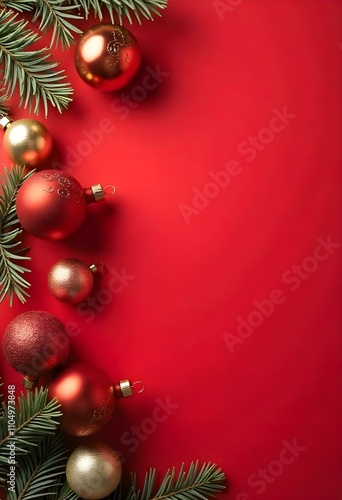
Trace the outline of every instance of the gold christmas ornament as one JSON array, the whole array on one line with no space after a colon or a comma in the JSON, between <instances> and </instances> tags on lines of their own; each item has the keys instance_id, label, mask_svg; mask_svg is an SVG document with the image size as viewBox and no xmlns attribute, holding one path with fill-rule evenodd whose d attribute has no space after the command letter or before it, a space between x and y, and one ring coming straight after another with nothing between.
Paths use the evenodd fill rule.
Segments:
<instances>
[{"instance_id":1,"label":"gold christmas ornament","mask_svg":"<svg viewBox=\"0 0 342 500\"><path fill-rule=\"evenodd\" d=\"M97 442L79 446L71 454L67 463L66 472L67 480L72 490L79 496L88 500L97 500L102 499L107 496L115 490L120 483L122 472L122 466L118 454L110 447L102 443Z\"/></svg>"},{"instance_id":2,"label":"gold christmas ornament","mask_svg":"<svg viewBox=\"0 0 342 500\"><path fill-rule=\"evenodd\" d=\"M60 261L53 265L48 274L48 286L53 296L63 302L74 304L80 303L90 294L94 284L94 274L105 267L103 264L96 265L92 264L89 266L80 260L71 258L68 258Z\"/></svg>"},{"instance_id":3,"label":"gold christmas ornament","mask_svg":"<svg viewBox=\"0 0 342 500\"><path fill-rule=\"evenodd\" d=\"M7 156L15 163L19 165L26 165L31 167L35 167L45 161L51 153L52 147L52 138L46 127L41 123L33 119L22 119L14 121L6 116L0 114L0 124L5 132L3 140L3 148Z\"/></svg>"}]
</instances>

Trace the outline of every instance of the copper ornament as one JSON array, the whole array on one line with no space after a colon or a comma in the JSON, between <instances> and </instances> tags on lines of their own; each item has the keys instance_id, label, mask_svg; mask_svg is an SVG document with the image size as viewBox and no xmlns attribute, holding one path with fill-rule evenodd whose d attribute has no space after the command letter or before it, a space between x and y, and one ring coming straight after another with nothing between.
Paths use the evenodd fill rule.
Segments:
<instances>
[{"instance_id":1,"label":"copper ornament","mask_svg":"<svg viewBox=\"0 0 342 500\"><path fill-rule=\"evenodd\" d=\"M131 32L124 27L107 23L102 23L94 26L87 30L77 43L75 51L75 63L76 69L79 75L85 83L101 91L116 91L126 86L131 80L139 69L141 62L141 52L137 41Z\"/></svg>"},{"instance_id":2,"label":"copper ornament","mask_svg":"<svg viewBox=\"0 0 342 500\"><path fill-rule=\"evenodd\" d=\"M53 265L48 274L48 286L54 297L63 302L74 304L82 302L91 292L94 282L94 273L97 269L95 265L89 266L77 259L69 258L60 261Z\"/></svg>"}]
</instances>

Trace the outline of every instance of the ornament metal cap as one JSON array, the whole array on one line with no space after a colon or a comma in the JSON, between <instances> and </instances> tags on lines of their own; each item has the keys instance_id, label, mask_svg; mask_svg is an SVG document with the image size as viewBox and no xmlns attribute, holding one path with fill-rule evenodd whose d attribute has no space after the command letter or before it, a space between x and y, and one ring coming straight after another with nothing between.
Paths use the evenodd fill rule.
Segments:
<instances>
[{"instance_id":1,"label":"ornament metal cap","mask_svg":"<svg viewBox=\"0 0 342 500\"><path fill-rule=\"evenodd\" d=\"M121 390L122 397L129 397L133 395L133 389L130 381L128 380L123 380L119 382L120 392Z\"/></svg>"},{"instance_id":2,"label":"ornament metal cap","mask_svg":"<svg viewBox=\"0 0 342 500\"><path fill-rule=\"evenodd\" d=\"M2 127L4 131L5 131L10 124L13 123L13 120L8 117L8 116L0 114L0 124Z\"/></svg>"},{"instance_id":3,"label":"ornament metal cap","mask_svg":"<svg viewBox=\"0 0 342 500\"><path fill-rule=\"evenodd\" d=\"M115 395L118 398L124 397L125 398L134 395L134 392L139 393L143 392L144 390L144 385L141 381L137 381L132 384L130 380L126 379L125 379L114 385L114 389ZM137 385L141 387L137 391L136 387Z\"/></svg>"},{"instance_id":4,"label":"ornament metal cap","mask_svg":"<svg viewBox=\"0 0 342 500\"><path fill-rule=\"evenodd\" d=\"M38 380L32 377L25 376L22 381L22 384L24 388L30 391L36 388L38 381Z\"/></svg>"},{"instance_id":5,"label":"ornament metal cap","mask_svg":"<svg viewBox=\"0 0 342 500\"><path fill-rule=\"evenodd\" d=\"M105 197L105 194L104 189L103 189L101 184L95 184L97 185L90 186L95 203L103 201Z\"/></svg>"}]
</instances>

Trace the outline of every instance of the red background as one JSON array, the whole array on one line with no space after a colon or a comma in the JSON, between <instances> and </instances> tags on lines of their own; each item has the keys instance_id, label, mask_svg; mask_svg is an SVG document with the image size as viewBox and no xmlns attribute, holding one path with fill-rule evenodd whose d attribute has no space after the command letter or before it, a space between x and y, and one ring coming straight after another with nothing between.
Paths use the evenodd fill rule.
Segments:
<instances>
[{"instance_id":1,"label":"red background","mask_svg":"<svg viewBox=\"0 0 342 500\"><path fill-rule=\"evenodd\" d=\"M56 52L75 89L75 100L66 113L50 112L47 120L40 116L55 138L55 159L85 186L98 183L115 185L118 193L104 204L89 207L86 225L71 239L56 243L26 237L31 249L31 300L10 309L7 302L0 306L2 333L9 321L24 310L48 310L66 323L73 322L79 334L72 339L73 356L101 367L116 381L127 377L145 382L144 394L120 402L113 420L96 436L123 453L125 470L137 471L140 478L151 467L157 467L161 476L167 468L195 460L216 462L228 476L229 488L221 497L231 500L336 500L342 498L341 463L341 246L336 245L325 261L311 261L320 238L342 244L341 218L342 36L342 6L341 1L224 1L225 9L218 13L218 2L199 0L172 0L162 19L132 26L145 56L140 73L123 93L131 96L134 107L113 111L113 101L123 96L98 92L80 81L73 64L73 50ZM76 257L88 262L104 262L108 270L91 294L99 304L104 296L109 303L90 316L57 302L49 294L45 277L51 265L64 257ZM237 333L239 317L247 321L257 302L267 299L281 289L283 302L243 339ZM134 100L148 70L157 67L168 76L139 103ZM226 188L207 187L213 180L209 173L223 171L232 159L239 163ZM185 221L178 205L192 206L196 190L214 195ZM120 272L124 268L130 277L120 294L107 293L112 269ZM95 145L81 143L106 118L113 128ZM250 159L242 143L257 135L269 142ZM284 454L285 442L302 447L291 464L273 464ZM21 378L2 357L2 372L5 384L16 383L18 393ZM159 400L175 405L163 422L151 422ZM285 109L293 116L284 127L273 119L275 110ZM304 263L315 270L294 281L292 267ZM262 488L253 482L264 467L271 475ZM141 428L142 434L132 452L132 426ZM13 119L29 115L23 110L11 109ZM261 131L272 123L283 130L272 133ZM71 164L66 154L78 150L78 160ZM228 332L239 340L229 350ZM10 163L1 153L1 163ZM95 24L92 18L84 26Z\"/></svg>"}]
</instances>

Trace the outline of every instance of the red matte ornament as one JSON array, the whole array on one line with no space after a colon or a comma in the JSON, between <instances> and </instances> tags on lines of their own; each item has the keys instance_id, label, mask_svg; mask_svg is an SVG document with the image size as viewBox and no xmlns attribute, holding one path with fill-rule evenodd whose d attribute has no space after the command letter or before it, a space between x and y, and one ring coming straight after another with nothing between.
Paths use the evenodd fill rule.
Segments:
<instances>
[{"instance_id":1,"label":"red matte ornament","mask_svg":"<svg viewBox=\"0 0 342 500\"><path fill-rule=\"evenodd\" d=\"M65 238L77 231L83 223L86 216L87 204L104 200L104 191L100 185L91 186L87 189L83 189L80 183L73 176L58 170L47 170L33 174L25 181L18 191L16 205L17 214L21 225L27 232L39 238L51 240L60 240Z\"/></svg>"}]
</instances>

